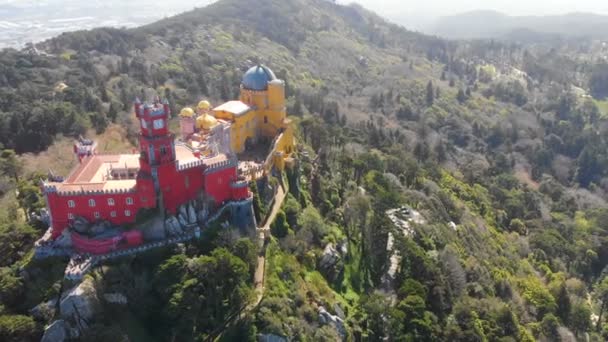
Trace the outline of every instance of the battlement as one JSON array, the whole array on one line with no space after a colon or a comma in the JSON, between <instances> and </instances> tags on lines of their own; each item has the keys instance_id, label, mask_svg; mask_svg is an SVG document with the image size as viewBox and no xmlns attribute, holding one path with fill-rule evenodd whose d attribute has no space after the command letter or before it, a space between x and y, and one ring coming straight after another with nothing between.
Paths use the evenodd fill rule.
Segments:
<instances>
[{"instance_id":1,"label":"battlement","mask_svg":"<svg viewBox=\"0 0 608 342\"><path fill-rule=\"evenodd\" d=\"M239 164L238 163L235 159L231 158L223 161L215 162L217 163L208 164L203 174L207 174L219 171L226 168L235 167Z\"/></svg>"},{"instance_id":2,"label":"battlement","mask_svg":"<svg viewBox=\"0 0 608 342\"><path fill-rule=\"evenodd\" d=\"M176 164L177 171L181 171L193 168L200 167L204 165L204 161L203 160L199 160L197 161L181 164L179 163Z\"/></svg>"},{"instance_id":3,"label":"battlement","mask_svg":"<svg viewBox=\"0 0 608 342\"><path fill-rule=\"evenodd\" d=\"M88 190L84 189L80 190L59 190L57 186L44 183L42 187L44 193L55 193L60 196L97 196L119 194L130 194L138 192L135 187L129 188L116 188L112 189L92 190Z\"/></svg>"},{"instance_id":4,"label":"battlement","mask_svg":"<svg viewBox=\"0 0 608 342\"><path fill-rule=\"evenodd\" d=\"M165 100L161 102L159 98L155 99L153 103L142 103L138 97L134 103L134 107L135 113L137 118L148 117L153 117L167 115L165 116L170 116L170 111L168 101Z\"/></svg>"},{"instance_id":5,"label":"battlement","mask_svg":"<svg viewBox=\"0 0 608 342\"><path fill-rule=\"evenodd\" d=\"M49 185L49 184L43 181L42 182L41 186L44 194L51 193L56 193L57 191L57 186L53 185Z\"/></svg>"}]
</instances>

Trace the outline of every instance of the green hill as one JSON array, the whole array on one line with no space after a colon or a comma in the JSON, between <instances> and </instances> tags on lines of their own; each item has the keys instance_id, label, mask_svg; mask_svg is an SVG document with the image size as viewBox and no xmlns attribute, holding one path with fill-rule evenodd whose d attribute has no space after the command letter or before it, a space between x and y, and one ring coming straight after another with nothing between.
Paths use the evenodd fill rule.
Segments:
<instances>
[{"instance_id":1,"label":"green hill","mask_svg":"<svg viewBox=\"0 0 608 342\"><path fill-rule=\"evenodd\" d=\"M295 340L524 341L577 338L598 341L606 339L604 308L608 291L604 269L608 263L607 188L608 149L603 101L608 67L596 58L603 48L590 42L517 45L489 41L451 42L405 30L360 7L339 5L323 0L223 0L211 5L132 30L102 29L63 34L40 45L41 55L7 49L0 56L0 141L3 145L0 194L4 195L0 226L7 256L0 274L0 336L22 340L26 334L13 327L24 320L35 326L34 337L48 321L24 318L31 306L56 296L62 287L61 274L22 255L31 247L35 230L14 213L18 207L34 212L44 205L34 185L39 175L19 175L19 159L9 149L22 153L45 151L59 135L73 136L92 128L101 133L114 122L123 126L128 139L137 133L130 128L130 102L135 96L148 97L157 94L170 100L174 112L205 97L215 104L236 97L242 72L255 63L265 63L287 82L288 110L298 127L301 162L298 171L283 175L291 192L272 229L275 235L267 250L266 292L260 306L222 332L225 340L249 340L269 333ZM251 270L255 268L255 248L237 232L211 230L200 243L118 262L93 273L97 290L124 293L130 302L124 309L104 304L86 338L103 331L110 340L149 335L161 340L205 340L251 296ZM402 221L418 214L406 227Z\"/></svg>"}]
</instances>

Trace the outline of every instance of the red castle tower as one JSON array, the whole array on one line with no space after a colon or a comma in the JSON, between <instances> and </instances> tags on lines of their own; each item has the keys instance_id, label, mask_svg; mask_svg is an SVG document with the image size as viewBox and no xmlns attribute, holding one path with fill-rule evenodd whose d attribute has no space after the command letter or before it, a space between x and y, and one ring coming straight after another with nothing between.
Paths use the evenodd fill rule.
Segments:
<instances>
[{"instance_id":1,"label":"red castle tower","mask_svg":"<svg viewBox=\"0 0 608 342\"><path fill-rule=\"evenodd\" d=\"M80 217L89 223L106 221L117 227L135 223L138 211L145 209L157 209L160 214L178 215L179 208L202 196L212 205L210 210L217 210L229 202L233 202L231 207L250 206L251 194L245 181L237 176L237 159L233 156L220 153L202 158L186 144L176 143L174 134L169 131L168 124L170 112L168 104L157 100L151 104L144 104L137 100L134 105L135 114L140 126L139 141L139 154L125 154L115 155L88 153L82 156L81 162L65 180L53 179L43 183L42 187L46 200L51 219L50 238L57 239L69 226L74 227ZM77 252L100 254L143 243L141 231L132 230L109 238L83 235L76 231L69 231L74 248ZM248 210L241 210L248 216Z\"/></svg>"},{"instance_id":2,"label":"red castle tower","mask_svg":"<svg viewBox=\"0 0 608 342\"><path fill-rule=\"evenodd\" d=\"M172 177L176 175L176 162L175 139L174 134L170 133L167 126L170 112L168 104L156 101L153 105L143 104L138 100L134 104L135 110L135 114L139 121L140 127L139 141L140 149L140 172L150 175L154 181L154 186L157 193L161 190L161 180ZM163 206L163 201L159 200L159 205Z\"/></svg>"}]
</instances>

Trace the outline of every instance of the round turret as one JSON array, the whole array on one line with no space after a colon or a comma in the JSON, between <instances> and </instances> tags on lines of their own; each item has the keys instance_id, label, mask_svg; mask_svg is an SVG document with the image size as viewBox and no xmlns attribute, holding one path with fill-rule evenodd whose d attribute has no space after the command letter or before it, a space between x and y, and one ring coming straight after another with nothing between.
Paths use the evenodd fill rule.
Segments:
<instances>
[{"instance_id":1,"label":"round turret","mask_svg":"<svg viewBox=\"0 0 608 342\"><path fill-rule=\"evenodd\" d=\"M249 69L244 75L242 80L242 84L243 88L250 90L258 91L262 91L267 90L268 83L276 79L276 77L271 69L263 65L258 65Z\"/></svg>"},{"instance_id":2,"label":"round turret","mask_svg":"<svg viewBox=\"0 0 608 342\"><path fill-rule=\"evenodd\" d=\"M210 130L218 124L218 122L216 118L206 113L197 118L196 123L196 125L198 129L206 130Z\"/></svg>"},{"instance_id":3,"label":"round turret","mask_svg":"<svg viewBox=\"0 0 608 342\"><path fill-rule=\"evenodd\" d=\"M194 115L194 111L193 109L189 107L184 107L180 112L180 116L183 117L193 117Z\"/></svg>"},{"instance_id":4,"label":"round turret","mask_svg":"<svg viewBox=\"0 0 608 342\"><path fill-rule=\"evenodd\" d=\"M197 109L200 110L205 111L210 109L211 106L209 102L205 100L198 102Z\"/></svg>"}]
</instances>

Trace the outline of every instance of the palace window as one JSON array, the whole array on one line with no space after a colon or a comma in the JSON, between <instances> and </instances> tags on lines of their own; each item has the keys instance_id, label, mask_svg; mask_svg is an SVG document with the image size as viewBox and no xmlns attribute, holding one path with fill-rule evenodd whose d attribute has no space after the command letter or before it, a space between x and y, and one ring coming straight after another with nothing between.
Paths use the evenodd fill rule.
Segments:
<instances>
[{"instance_id":1,"label":"palace window","mask_svg":"<svg viewBox=\"0 0 608 342\"><path fill-rule=\"evenodd\" d=\"M131 215L131 214L130 210L125 210L125 215L126 217L130 217Z\"/></svg>"},{"instance_id":2,"label":"palace window","mask_svg":"<svg viewBox=\"0 0 608 342\"><path fill-rule=\"evenodd\" d=\"M75 206L75 202L73 200L69 200L68 203L68 207L70 208L74 208Z\"/></svg>"},{"instance_id":3,"label":"palace window","mask_svg":"<svg viewBox=\"0 0 608 342\"><path fill-rule=\"evenodd\" d=\"M112 211L110 214L111 217L114 218L118 215L117 214L116 211Z\"/></svg>"},{"instance_id":4,"label":"palace window","mask_svg":"<svg viewBox=\"0 0 608 342\"><path fill-rule=\"evenodd\" d=\"M161 156L166 155L167 153L167 151L166 146L161 146L160 148L160 152Z\"/></svg>"},{"instance_id":5,"label":"palace window","mask_svg":"<svg viewBox=\"0 0 608 342\"><path fill-rule=\"evenodd\" d=\"M126 204L129 205L133 205L133 199L131 197L127 197L126 200Z\"/></svg>"},{"instance_id":6,"label":"palace window","mask_svg":"<svg viewBox=\"0 0 608 342\"><path fill-rule=\"evenodd\" d=\"M68 213L68 218L69 220L73 220L74 219L74 215L72 213Z\"/></svg>"},{"instance_id":7,"label":"palace window","mask_svg":"<svg viewBox=\"0 0 608 342\"><path fill-rule=\"evenodd\" d=\"M146 122L142 117L141 122L141 127L145 129L147 129L147 124Z\"/></svg>"},{"instance_id":8,"label":"palace window","mask_svg":"<svg viewBox=\"0 0 608 342\"><path fill-rule=\"evenodd\" d=\"M264 116L264 123L267 124L268 122L268 117L266 116Z\"/></svg>"},{"instance_id":9,"label":"palace window","mask_svg":"<svg viewBox=\"0 0 608 342\"><path fill-rule=\"evenodd\" d=\"M153 125L154 129L160 129L164 128L164 120L162 119L158 119L153 121Z\"/></svg>"},{"instance_id":10,"label":"palace window","mask_svg":"<svg viewBox=\"0 0 608 342\"><path fill-rule=\"evenodd\" d=\"M100 213L99 212L95 212L94 215L95 218L98 219L100 218Z\"/></svg>"},{"instance_id":11,"label":"palace window","mask_svg":"<svg viewBox=\"0 0 608 342\"><path fill-rule=\"evenodd\" d=\"M115 202L113 198L108 198L108 205L110 206L114 206L115 204Z\"/></svg>"},{"instance_id":12,"label":"palace window","mask_svg":"<svg viewBox=\"0 0 608 342\"><path fill-rule=\"evenodd\" d=\"M89 199L89 200L88 202L90 207L95 207L96 204L94 199Z\"/></svg>"}]
</instances>

